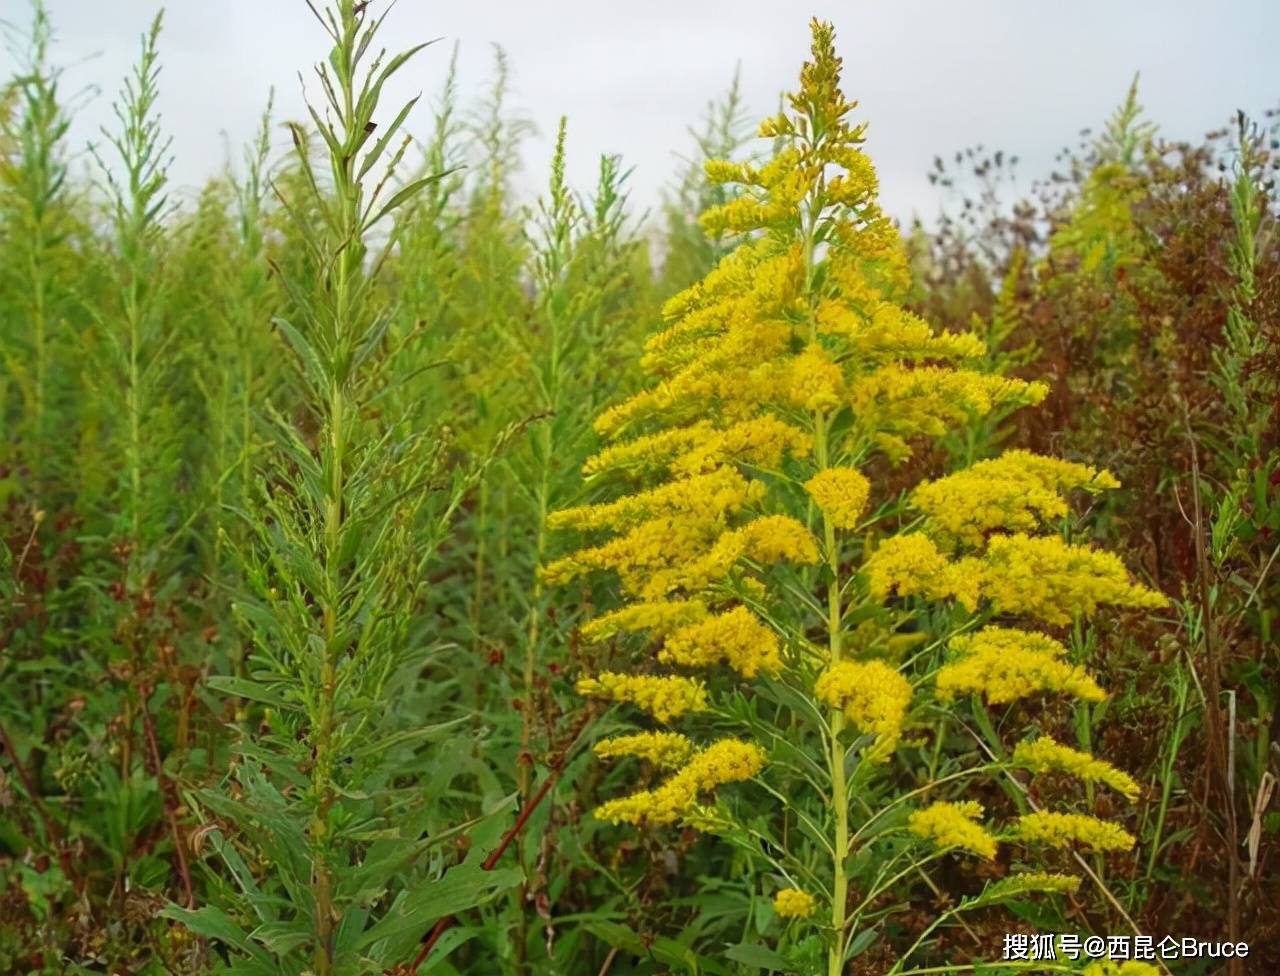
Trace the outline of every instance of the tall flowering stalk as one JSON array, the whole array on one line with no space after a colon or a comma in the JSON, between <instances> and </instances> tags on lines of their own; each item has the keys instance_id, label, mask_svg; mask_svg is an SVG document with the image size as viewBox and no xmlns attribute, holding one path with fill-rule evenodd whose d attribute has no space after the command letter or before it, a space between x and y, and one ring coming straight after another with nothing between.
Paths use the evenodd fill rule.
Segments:
<instances>
[{"instance_id":1,"label":"tall flowering stalk","mask_svg":"<svg viewBox=\"0 0 1280 976\"><path fill-rule=\"evenodd\" d=\"M1046 628L1069 626L1104 606L1157 607L1163 598L1131 581L1119 559L1066 538L1070 496L1115 487L1108 473L1016 450L923 484L901 497L889 491L882 475L921 445L1044 398L1047 387L986 372L983 342L973 334L939 333L897 303L909 284L902 242L877 203L877 179L843 93L831 26L814 22L812 54L786 110L760 126L775 150L766 164L709 163L711 178L743 185L744 192L701 218L709 232L736 235L740 243L705 278L670 301L642 359L652 383L599 417L596 430L611 441L585 465L586 477L627 486L614 501L560 511L551 524L586 534L586 546L543 569L547 580L562 583L596 569L616 573L625 604L583 626L584 638L629 648L624 666L582 677L579 692L625 704L664 726L599 742L601 758L640 760L658 784L607 802L594 812L603 820L646 827L682 824L720 834L770 871L752 882L786 924L777 947L798 970L838 974L898 910L930 863L958 852L993 859L1000 845L1123 850L1134 842L1121 826L1076 812L1039 810L1019 789L1018 771L1066 773L1133 798L1138 788L1121 770L1043 735L1006 748L988 709L1047 692L1092 702L1105 693ZM898 947L895 973L959 911L1077 885L1075 877L1034 872L1009 876L945 912ZM984 805L957 792L976 777L1002 778L1019 809L1007 824L984 822ZM735 805L721 786L747 780L778 802Z\"/></svg>"}]
</instances>

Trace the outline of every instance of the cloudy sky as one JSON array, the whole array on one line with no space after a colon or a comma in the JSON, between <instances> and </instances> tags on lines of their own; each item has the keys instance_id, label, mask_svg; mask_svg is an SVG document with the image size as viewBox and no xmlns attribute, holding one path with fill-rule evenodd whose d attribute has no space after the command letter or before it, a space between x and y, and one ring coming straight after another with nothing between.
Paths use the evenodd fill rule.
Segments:
<instances>
[{"instance_id":1,"label":"cloudy sky","mask_svg":"<svg viewBox=\"0 0 1280 976\"><path fill-rule=\"evenodd\" d=\"M1121 99L1134 72L1141 72L1142 101L1167 135L1194 137L1221 124L1238 107L1256 114L1280 104L1280 69L1274 60L1280 17L1277 0L842 0L813 0L805 6L779 0L399 0L383 40L391 48L439 37L401 76L391 98L427 94L416 114L417 131L425 134L453 41L461 42L460 78L463 97L480 96L491 69L494 42L507 49L513 71L513 106L532 118L540 133L526 144L525 188L542 180L557 118L569 117L571 180L588 186L600 152L619 153L633 169L632 198L644 206L654 203L690 142L686 129L727 86L738 63L753 118L773 109L779 92L791 87L806 52L809 14L834 21L846 67L846 85L871 123L869 148L881 171L886 206L897 216L932 215L940 199L924 178L932 157L980 142L1021 156L1023 183L1050 170L1054 154L1084 127L1098 125ZM301 0L169 0L162 43L164 124L174 139L173 181L187 195L252 133L269 90L275 86L280 116L302 117L299 72L323 54L325 38ZM110 101L137 49L138 35L159 5L151 0L47 0L58 34L57 58L68 66L67 87L97 87L77 116L74 138L86 142L110 119ZM23 21L28 0L0 0L0 18Z\"/></svg>"}]
</instances>

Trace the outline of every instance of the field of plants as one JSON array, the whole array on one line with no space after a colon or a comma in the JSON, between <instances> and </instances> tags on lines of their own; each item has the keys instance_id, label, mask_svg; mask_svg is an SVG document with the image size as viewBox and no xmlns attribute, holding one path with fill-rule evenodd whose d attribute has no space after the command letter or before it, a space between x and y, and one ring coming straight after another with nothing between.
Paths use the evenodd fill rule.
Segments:
<instances>
[{"instance_id":1,"label":"field of plants","mask_svg":"<svg viewBox=\"0 0 1280 976\"><path fill-rule=\"evenodd\" d=\"M259 137L188 206L174 202L167 131L156 110L166 38L157 16L115 98L115 123L89 156L67 136L75 107L41 3L13 33L18 70L0 88L0 973L132 976L638 976L1032 974L1246 976L1280 973L1280 787L1280 121L1223 110L1224 128L1195 143L1169 142L1143 112L1139 87L1028 193L1012 194L1006 154L972 149L936 162L929 178L961 202L935 223L902 227L881 209L865 119L841 77L841 37L817 20L790 92L761 123L734 87L710 109L661 209L643 221L630 204L626 162L603 155L594 187L566 184L566 139L591 142L562 121L546 187L531 201L512 189L528 128L510 108L504 59L478 98L449 83L414 106L385 98L386 83L445 47L400 49L381 27L385 3L299 1L298 24L317 39L308 118L283 121L265 104ZM1169 937L1209 943L1178 957L1142 949Z\"/></svg>"}]
</instances>

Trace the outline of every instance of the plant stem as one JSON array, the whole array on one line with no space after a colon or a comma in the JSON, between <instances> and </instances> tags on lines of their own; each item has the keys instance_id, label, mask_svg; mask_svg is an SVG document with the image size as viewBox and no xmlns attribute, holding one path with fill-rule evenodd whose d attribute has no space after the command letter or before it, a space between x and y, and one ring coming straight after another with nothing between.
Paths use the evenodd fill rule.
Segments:
<instances>
[{"instance_id":1,"label":"plant stem","mask_svg":"<svg viewBox=\"0 0 1280 976\"><path fill-rule=\"evenodd\" d=\"M845 751L839 738L845 726L845 716L839 708L833 708L829 720L831 788L831 802L835 817L835 826L833 847L832 938L828 961L828 976L840 976L844 962L848 880L845 865L850 843L847 780L845 770ZM827 622L830 665L835 666L841 659L841 622L842 616L839 556L834 525L824 514L823 521L824 545L829 572ZM829 467L828 433L825 414L818 414L815 419L815 457L820 470Z\"/></svg>"}]
</instances>

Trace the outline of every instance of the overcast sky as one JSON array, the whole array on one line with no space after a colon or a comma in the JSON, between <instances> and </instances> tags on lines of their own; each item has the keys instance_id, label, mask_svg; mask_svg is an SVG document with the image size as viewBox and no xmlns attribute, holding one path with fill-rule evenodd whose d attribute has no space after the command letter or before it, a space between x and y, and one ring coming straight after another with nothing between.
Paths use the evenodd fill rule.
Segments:
<instances>
[{"instance_id":1,"label":"overcast sky","mask_svg":"<svg viewBox=\"0 0 1280 976\"><path fill-rule=\"evenodd\" d=\"M530 116L540 133L526 144L525 190L540 185L558 116L569 116L569 178L588 187L600 152L620 153L633 172L633 200L651 206L690 144L686 130L727 86L738 63L753 119L774 109L779 91L791 89L807 47L810 14L834 21L848 89L871 124L869 149L880 170L886 207L897 217L935 213L940 199L924 178L932 158L980 142L1021 156L1022 185L1050 170L1054 154L1084 127L1097 127L1120 100L1135 70L1149 115L1171 136L1195 137L1221 124L1238 107L1256 114L1280 104L1280 68L1275 60L1280 29L1280 0L842 0L733 0L399 0L382 41L392 49L440 36L402 75L389 96L399 101L421 89L427 96L415 114L416 131L426 134L453 40L461 42L460 79L463 98L478 97L491 71L493 42L508 50L513 74L513 107ZM174 138L173 182L187 194L223 163L228 139L235 148L250 137L272 85L281 117L302 117L298 72L322 56L326 39L301 0L170 0L162 43L164 124ZM57 59L70 66L65 85L100 88L77 117L73 137L83 143L110 119L110 100L137 51L139 34L159 5L151 0L47 0L58 34ZM24 21L29 0L0 0L0 18Z\"/></svg>"}]
</instances>

